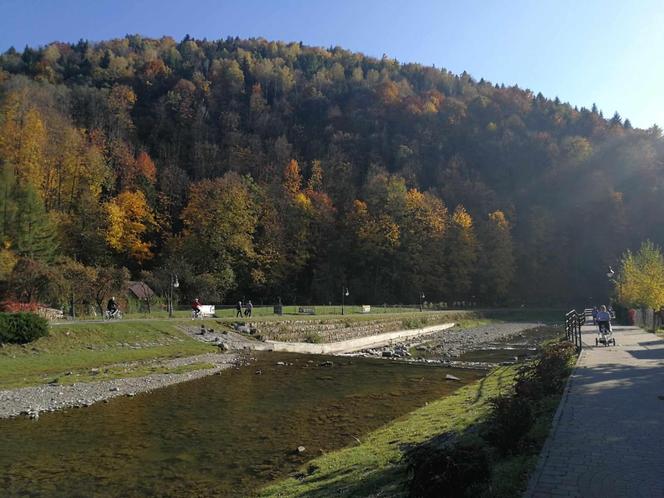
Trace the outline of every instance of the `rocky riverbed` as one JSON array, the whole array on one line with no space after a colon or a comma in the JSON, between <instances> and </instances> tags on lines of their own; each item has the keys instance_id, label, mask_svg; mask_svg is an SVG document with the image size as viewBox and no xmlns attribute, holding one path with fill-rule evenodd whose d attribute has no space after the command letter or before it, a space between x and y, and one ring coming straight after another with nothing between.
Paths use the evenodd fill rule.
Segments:
<instances>
[{"instance_id":1,"label":"rocky riverbed","mask_svg":"<svg viewBox=\"0 0 664 498\"><path fill-rule=\"evenodd\" d=\"M213 367L181 373L158 373L145 376L116 379L88 383L52 384L8 390L0 390L0 418L7 418L22 415L38 418L40 413L74 407L82 407L121 396L133 396L139 393L146 392L170 385L214 374L241 363L239 356L234 354L217 354L211 353L191 357L162 360L158 365L171 369L199 363L211 364Z\"/></svg>"},{"instance_id":2,"label":"rocky riverbed","mask_svg":"<svg viewBox=\"0 0 664 498\"><path fill-rule=\"evenodd\" d=\"M214 367L180 373L157 373L140 377L133 377L85 383L62 384L58 383L8 390L0 390L0 419L22 415L38 418L40 412L86 406L120 396L131 396L170 385L214 374L224 369L244 363L239 350L250 349L250 344L255 341L250 338L249 331L242 330L245 334L228 331L192 327L186 332L198 340L217 345L220 349L220 354L211 353L191 357L157 361L157 365L170 369L200 363L210 364ZM434 333L411 340L379 348L373 348L348 355L353 356L373 357L442 364L446 366L453 366L477 368L494 366L496 362L466 361L459 359L461 354L504 341L528 342L542 325L537 323L499 323L470 328L457 327ZM233 349L236 353L226 352Z\"/></svg>"},{"instance_id":3,"label":"rocky riverbed","mask_svg":"<svg viewBox=\"0 0 664 498\"><path fill-rule=\"evenodd\" d=\"M458 327L438 332L406 342L393 344L379 348L373 348L352 354L357 356L374 357L433 363L441 363L447 366L492 367L496 362L470 361L465 361L458 359L463 353L503 342L511 341L525 343L529 342L529 336L536 336L543 327L538 323L495 323L482 326L469 328L462 328Z\"/></svg>"}]
</instances>

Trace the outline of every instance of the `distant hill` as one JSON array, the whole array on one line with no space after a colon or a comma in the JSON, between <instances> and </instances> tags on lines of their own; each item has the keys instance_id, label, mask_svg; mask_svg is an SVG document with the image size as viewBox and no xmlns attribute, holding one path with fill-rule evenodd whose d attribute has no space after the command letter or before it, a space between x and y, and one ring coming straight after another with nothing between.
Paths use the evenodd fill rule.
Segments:
<instances>
[{"instance_id":1,"label":"distant hill","mask_svg":"<svg viewBox=\"0 0 664 498\"><path fill-rule=\"evenodd\" d=\"M73 260L86 267L128 267L136 278L141 271L157 292L171 270L182 275L182 296L213 300L249 298L290 302L338 302L343 285L350 288L350 303L415 303L423 292L425 300L493 304L556 304L606 299L609 288L604 272L627 249L647 238L664 244L664 145L659 128L635 129L617 114L607 120L595 109L578 108L517 87L507 87L425 66L369 57L339 48L328 49L256 39L197 40L149 39L135 35L99 43L54 44L21 52L11 49L0 56L0 150L4 249L0 253L0 277L9 295L32 261L64 270ZM46 286L29 292L43 301L62 299Z\"/></svg>"}]
</instances>

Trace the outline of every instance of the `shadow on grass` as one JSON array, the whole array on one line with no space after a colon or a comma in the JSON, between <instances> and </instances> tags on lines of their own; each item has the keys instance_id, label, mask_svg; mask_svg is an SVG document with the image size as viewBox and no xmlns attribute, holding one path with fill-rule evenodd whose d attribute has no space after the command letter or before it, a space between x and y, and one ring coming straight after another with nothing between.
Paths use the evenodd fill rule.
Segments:
<instances>
[{"instance_id":1,"label":"shadow on grass","mask_svg":"<svg viewBox=\"0 0 664 498\"><path fill-rule=\"evenodd\" d=\"M406 467L392 467L369 472L359 479L351 468L325 475L325 478L318 481L314 479L307 482L317 482L321 485L317 489L308 491L300 495L312 498L326 498L334 496L354 497L403 496L408 496L408 491L406 485Z\"/></svg>"}]
</instances>

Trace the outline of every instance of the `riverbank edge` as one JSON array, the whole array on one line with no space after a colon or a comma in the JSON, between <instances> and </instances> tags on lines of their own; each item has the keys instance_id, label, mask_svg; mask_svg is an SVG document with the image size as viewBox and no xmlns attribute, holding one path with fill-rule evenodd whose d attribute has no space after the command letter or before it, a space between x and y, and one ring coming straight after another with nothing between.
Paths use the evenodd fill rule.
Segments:
<instances>
[{"instance_id":1,"label":"riverbank edge","mask_svg":"<svg viewBox=\"0 0 664 498\"><path fill-rule=\"evenodd\" d=\"M457 440L462 434L473 435L494 416L496 407L493 402L499 397L514 396L513 389L523 372L521 364L495 368L485 377L444 398L437 400L394 421L366 436L357 446L344 448L319 457L309 462L297 473L288 478L269 484L258 491L259 497L321 497L334 495L353 496L410 496L409 483L410 479L409 458L403 458L406 453L413 454L413 450L443 446ZM528 451L514 454L490 463L491 480L506 481L502 490L495 489L497 496L514 496L517 489L519 494L524 492L538 470L537 465L546 444L556 427L562 402L567 392L580 355L576 354L567 360L566 372L563 378L564 386L560 393L550 395L548 400L529 401L532 410L539 404L539 414L535 418L529 434L532 438ZM485 440L486 449L480 451L493 451Z\"/></svg>"},{"instance_id":2,"label":"riverbank edge","mask_svg":"<svg viewBox=\"0 0 664 498\"><path fill-rule=\"evenodd\" d=\"M106 402L111 399L122 396L130 397L165 387L216 374L239 364L241 358L236 354L228 354L208 353L206 354L168 360L169 365L173 368L202 363L215 365L211 368L204 368L181 373L159 373L136 377L126 377L87 383L75 383L67 385L51 384L19 388L0 391L0 419L12 418L24 415L37 420L40 413L57 411L66 409L86 407L99 402Z\"/></svg>"},{"instance_id":3,"label":"riverbank edge","mask_svg":"<svg viewBox=\"0 0 664 498\"><path fill-rule=\"evenodd\" d=\"M179 383L215 374L228 367L239 364L241 356L249 352L242 346L247 342L246 338L236 333L199 335L191 332L190 337L200 341L215 344L215 340L228 341L233 339L239 342L225 354L209 353L187 357L153 360L163 363L171 368L198 363L213 363L215 368L191 370L185 373L157 373L144 376L130 376L100 381L65 384L45 384L0 390L0 419L26 415L34 418L38 417L40 412L48 412L77 407L84 407L120 396L131 396ZM450 329L457 330L452 324L443 324L420 329L401 331L407 336L391 337L401 332L388 333L360 339L360 342L366 340L386 342L384 336L390 336L387 342L396 344L409 339L425 338L437 333L449 333ZM482 341L495 339L496 335L482 336ZM466 368L481 368L476 364L468 364ZM321 346L311 344L301 343L307 346ZM100 365L96 370L104 369L104 365ZM458 367L463 365L444 365ZM345 354L341 352L334 353L327 354ZM518 330L509 333L516 334ZM343 342L356 342L352 340Z\"/></svg>"},{"instance_id":4,"label":"riverbank edge","mask_svg":"<svg viewBox=\"0 0 664 498\"><path fill-rule=\"evenodd\" d=\"M528 484L523 497L534 496L534 492L537 484L543 474L550 452L553 442L553 438L557 431L558 431L563 409L569 396L570 391L575 379L575 372L586 351L581 349L573 363L570 373L566 380L564 389L552 420L551 426L545 442L540 451L537 463L535 467L529 475Z\"/></svg>"},{"instance_id":5,"label":"riverbank edge","mask_svg":"<svg viewBox=\"0 0 664 498\"><path fill-rule=\"evenodd\" d=\"M270 484L257 491L255 495L260 497L335 496L409 496L405 485L407 481L407 467L402 458L404 449L418 445L435 436L449 432L460 433L483 420L491 412L490 399L509 390L513 384L519 366L497 367L485 377L467 386L462 387L450 395L432 402L368 434L356 445L322 455L306 463L300 471L288 478Z\"/></svg>"}]
</instances>

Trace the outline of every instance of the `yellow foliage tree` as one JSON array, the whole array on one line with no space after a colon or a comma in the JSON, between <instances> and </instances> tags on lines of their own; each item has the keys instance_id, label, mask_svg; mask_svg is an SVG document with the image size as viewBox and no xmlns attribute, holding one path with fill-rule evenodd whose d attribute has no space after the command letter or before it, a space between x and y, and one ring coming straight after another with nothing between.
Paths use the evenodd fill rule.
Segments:
<instances>
[{"instance_id":1,"label":"yellow foliage tree","mask_svg":"<svg viewBox=\"0 0 664 498\"><path fill-rule=\"evenodd\" d=\"M117 252L126 254L137 262L142 262L153 257L151 250L151 244L143 239L149 232L157 227L155 217L142 191L124 191L105 205L108 218L108 223L106 235L106 240L109 246Z\"/></svg>"},{"instance_id":2,"label":"yellow foliage tree","mask_svg":"<svg viewBox=\"0 0 664 498\"><path fill-rule=\"evenodd\" d=\"M638 252L634 253L628 250L623 254L619 275L616 281L617 292L620 302L628 306L658 309L664 304L664 258L660 248L648 240L643 243Z\"/></svg>"},{"instance_id":3,"label":"yellow foliage tree","mask_svg":"<svg viewBox=\"0 0 664 498\"><path fill-rule=\"evenodd\" d=\"M26 90L8 94L1 109L0 114L3 118L0 122L0 158L14 167L17 180L23 184L28 183L34 186L39 192L42 188L42 168L44 160L44 150L46 145L47 137L45 126L39 112L33 107L29 105Z\"/></svg>"},{"instance_id":4,"label":"yellow foliage tree","mask_svg":"<svg viewBox=\"0 0 664 498\"><path fill-rule=\"evenodd\" d=\"M295 196L300 192L302 183L302 178L298 162L293 158L289 163L284 170L284 176L283 185L286 192L293 196Z\"/></svg>"},{"instance_id":5,"label":"yellow foliage tree","mask_svg":"<svg viewBox=\"0 0 664 498\"><path fill-rule=\"evenodd\" d=\"M462 205L458 205L451 217L450 228L447 233L446 249L447 275L450 288L450 297L458 299L465 299L469 298L476 266L478 244L474 230L472 217Z\"/></svg>"}]
</instances>

